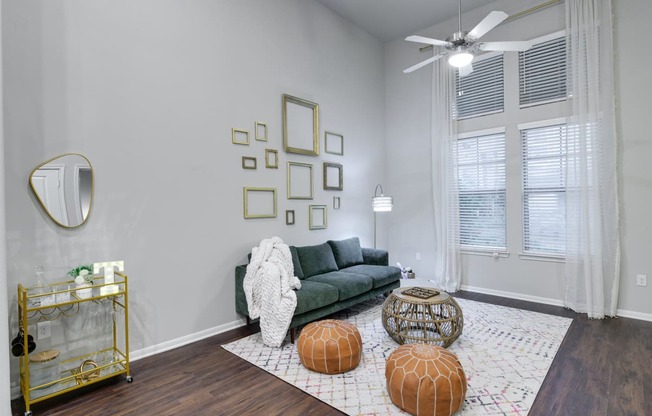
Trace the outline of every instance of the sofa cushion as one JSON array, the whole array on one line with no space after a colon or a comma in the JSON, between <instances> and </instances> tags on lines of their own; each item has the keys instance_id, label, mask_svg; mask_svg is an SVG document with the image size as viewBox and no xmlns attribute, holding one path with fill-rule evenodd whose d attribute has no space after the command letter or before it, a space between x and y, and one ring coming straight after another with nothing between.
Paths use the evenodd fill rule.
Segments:
<instances>
[{"instance_id":1,"label":"sofa cushion","mask_svg":"<svg viewBox=\"0 0 652 416\"><path fill-rule=\"evenodd\" d=\"M302 270L305 278L320 274L338 270L337 264L333 255L332 249L328 243L324 243L319 245L296 247Z\"/></svg>"},{"instance_id":2,"label":"sofa cushion","mask_svg":"<svg viewBox=\"0 0 652 416\"><path fill-rule=\"evenodd\" d=\"M401 273L399 267L389 266L383 266L362 264L346 268L342 272L355 273L368 276L373 280L373 288L377 288L396 281L399 281L401 277Z\"/></svg>"},{"instance_id":3,"label":"sofa cushion","mask_svg":"<svg viewBox=\"0 0 652 416\"><path fill-rule=\"evenodd\" d=\"M337 302L339 297L339 291L335 286L315 281L305 280L301 282L302 288L296 292L297 298L297 304L293 315L297 315L332 304Z\"/></svg>"},{"instance_id":4,"label":"sofa cushion","mask_svg":"<svg viewBox=\"0 0 652 416\"><path fill-rule=\"evenodd\" d=\"M354 297L370 290L373 288L373 282L372 278L366 275L357 273L348 273L340 271L337 271L313 276L307 279L308 281L319 282L334 286L339 290L339 301L340 301Z\"/></svg>"},{"instance_id":5,"label":"sofa cushion","mask_svg":"<svg viewBox=\"0 0 652 416\"><path fill-rule=\"evenodd\" d=\"M291 252L294 270L294 274L297 278L301 279L305 278L301 265L296 247L292 246L289 246L290 252Z\"/></svg>"},{"instance_id":6,"label":"sofa cushion","mask_svg":"<svg viewBox=\"0 0 652 416\"><path fill-rule=\"evenodd\" d=\"M363 263L363 257L359 239L358 236L344 240L335 241L330 239L327 243L331 246L338 268L340 269Z\"/></svg>"}]
</instances>

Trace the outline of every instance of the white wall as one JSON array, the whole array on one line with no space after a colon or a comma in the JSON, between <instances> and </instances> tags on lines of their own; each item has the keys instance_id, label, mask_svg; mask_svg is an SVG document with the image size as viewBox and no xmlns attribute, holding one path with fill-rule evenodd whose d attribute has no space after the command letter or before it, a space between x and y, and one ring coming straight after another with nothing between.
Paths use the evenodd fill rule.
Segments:
<instances>
[{"instance_id":1,"label":"white wall","mask_svg":"<svg viewBox=\"0 0 652 416\"><path fill-rule=\"evenodd\" d=\"M385 44L386 90L387 114L386 122L389 164L389 183L395 198L395 209L392 213L389 240L391 258L413 266L418 276L427 277L434 264L434 251L430 153L430 110L431 68L426 68L408 75L400 71L432 55L418 53L418 47L402 40ZM652 289L636 287L634 278L637 273L652 274L652 263L649 259L651 221L646 204L652 201L652 175L647 167L652 147L644 120L648 106L646 99L652 83L642 70L649 67L651 57L642 53L635 33L646 25L643 20L652 14L652 3L640 1L615 2L615 35L617 43L616 60L620 131L622 248L622 277L619 309L628 315L652 319L652 304L645 301ZM463 254L463 285L489 292L501 293L544 302L561 303L564 295L563 263L520 260L518 254L521 250L519 200L508 201L508 242L509 258L495 258ZM504 24L488 34L486 40L506 40L531 39L564 28L564 5L562 4ZM471 27L491 10L505 10L508 14L528 8L520 2L501 0L462 16ZM442 39L456 29L458 23L452 20L417 32L423 35ZM516 189L519 183L518 153L514 153L517 162L506 165L509 180ZM550 116L535 112L546 111L537 106L531 116L546 119ZM487 127L497 127L490 124L495 118L485 117ZM422 261L415 261L415 252L421 252ZM514 53L505 55L505 60L515 59ZM508 140L518 140L517 136L508 136Z\"/></svg>"},{"instance_id":2,"label":"white wall","mask_svg":"<svg viewBox=\"0 0 652 416\"><path fill-rule=\"evenodd\" d=\"M11 331L16 329L16 284L33 282L33 266L44 265L51 280L62 276L68 268L86 262L123 259L130 279L131 350L154 352L159 345L200 332L208 334L240 323L234 307L234 268L260 240L277 234L290 244L302 245L358 235L366 247L373 243L373 220L369 203L375 184L384 180L385 153L383 45L315 2L296 0L259 1L167 0L73 0L69 1L3 0L5 108L5 147L7 202L8 281ZM58 227L44 215L28 187L28 173L45 160L65 152L79 152L90 158L95 174L94 207L85 226L70 230ZM325 129L344 134L344 156L323 154L319 157L286 154L282 149L281 98L283 92L320 103L321 138ZM277 187L279 216L274 219L243 220L242 186ZM287 201L285 167L288 160L314 164L315 196L313 201ZM325 160L344 164L344 192L322 190L322 164ZM328 229L308 231L308 204L323 204L329 207ZM251 146L238 146L230 142L233 127L251 130ZM279 149L279 170L264 169L264 148ZM268 122L269 143L253 141L254 121ZM256 156L259 169L252 171L241 169L241 156ZM296 226L285 226L285 209L296 211ZM341 196L341 211L332 211L332 196ZM15 382L16 359L11 359Z\"/></svg>"}]
</instances>

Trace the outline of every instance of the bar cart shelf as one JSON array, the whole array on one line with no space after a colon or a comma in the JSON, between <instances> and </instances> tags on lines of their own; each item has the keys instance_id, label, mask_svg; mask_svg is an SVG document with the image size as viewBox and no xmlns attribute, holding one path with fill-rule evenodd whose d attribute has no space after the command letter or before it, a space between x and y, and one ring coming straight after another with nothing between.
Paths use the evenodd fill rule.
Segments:
<instances>
[{"instance_id":1,"label":"bar cart shelf","mask_svg":"<svg viewBox=\"0 0 652 416\"><path fill-rule=\"evenodd\" d=\"M25 405L25 416L32 416L31 405L113 377L124 375L127 382L131 383L133 379L130 373L128 317L128 276L120 272L115 272L114 283L105 283L104 276L93 276L93 283L82 288L76 287L74 281L59 282L38 287L26 287L19 283L18 288L19 327L24 347L37 336L28 334L30 325L35 326L38 322L69 318L89 311L83 305L92 302L110 308L113 315L112 324L107 326L107 338L113 338L111 347L88 351L72 356L66 352L59 357L59 350L49 356L45 356L46 360L58 360L58 367L54 369L54 378L43 380L41 376L38 381L30 380L34 372L35 363L29 360L36 355L25 348L19 359L20 387ZM65 342L62 349L66 347Z\"/></svg>"}]
</instances>

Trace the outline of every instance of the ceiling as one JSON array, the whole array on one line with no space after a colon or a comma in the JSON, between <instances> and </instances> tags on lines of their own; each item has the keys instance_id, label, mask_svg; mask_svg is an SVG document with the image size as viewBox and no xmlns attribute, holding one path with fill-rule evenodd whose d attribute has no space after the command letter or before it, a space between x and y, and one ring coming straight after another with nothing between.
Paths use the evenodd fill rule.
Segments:
<instances>
[{"instance_id":1,"label":"ceiling","mask_svg":"<svg viewBox=\"0 0 652 416\"><path fill-rule=\"evenodd\" d=\"M340 16L360 27L375 37L384 42L414 34L419 30L454 17L458 16L458 0L316 0ZM490 3L496 0L464 0L462 4L462 13Z\"/></svg>"}]
</instances>

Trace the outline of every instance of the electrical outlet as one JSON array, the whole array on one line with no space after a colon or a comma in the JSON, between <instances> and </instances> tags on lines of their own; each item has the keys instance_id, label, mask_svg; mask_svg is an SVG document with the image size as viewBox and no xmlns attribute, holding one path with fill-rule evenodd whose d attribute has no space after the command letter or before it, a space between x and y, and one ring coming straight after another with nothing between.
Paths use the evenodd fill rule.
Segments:
<instances>
[{"instance_id":1,"label":"electrical outlet","mask_svg":"<svg viewBox=\"0 0 652 416\"><path fill-rule=\"evenodd\" d=\"M420 261L421 259L421 254L420 252L416 252L416 256L415 256L417 261Z\"/></svg>"},{"instance_id":2,"label":"electrical outlet","mask_svg":"<svg viewBox=\"0 0 652 416\"><path fill-rule=\"evenodd\" d=\"M638 274L636 277L636 281L638 286L647 286L647 277L646 275Z\"/></svg>"},{"instance_id":3,"label":"electrical outlet","mask_svg":"<svg viewBox=\"0 0 652 416\"><path fill-rule=\"evenodd\" d=\"M51 330L50 321L45 321L37 323L38 337L39 340L49 338L51 335Z\"/></svg>"}]
</instances>

